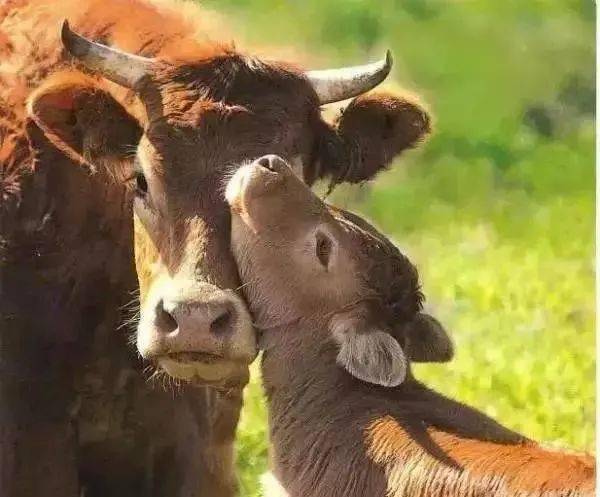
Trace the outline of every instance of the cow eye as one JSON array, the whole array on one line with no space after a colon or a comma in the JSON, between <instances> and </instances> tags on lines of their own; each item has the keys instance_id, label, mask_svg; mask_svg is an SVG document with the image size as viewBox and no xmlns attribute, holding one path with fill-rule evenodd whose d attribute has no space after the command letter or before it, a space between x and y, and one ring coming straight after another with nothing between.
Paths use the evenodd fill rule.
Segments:
<instances>
[{"instance_id":1,"label":"cow eye","mask_svg":"<svg viewBox=\"0 0 600 497\"><path fill-rule=\"evenodd\" d=\"M315 249L316 255L319 261L323 267L327 268L329 263L330 256L332 247L332 243L329 237L328 237L322 233L318 233L316 236L316 242Z\"/></svg>"},{"instance_id":2,"label":"cow eye","mask_svg":"<svg viewBox=\"0 0 600 497\"><path fill-rule=\"evenodd\" d=\"M135 182L136 194L141 195L139 196L144 196L147 194L148 190L148 186L147 181L142 171L136 171L135 174Z\"/></svg>"}]
</instances>

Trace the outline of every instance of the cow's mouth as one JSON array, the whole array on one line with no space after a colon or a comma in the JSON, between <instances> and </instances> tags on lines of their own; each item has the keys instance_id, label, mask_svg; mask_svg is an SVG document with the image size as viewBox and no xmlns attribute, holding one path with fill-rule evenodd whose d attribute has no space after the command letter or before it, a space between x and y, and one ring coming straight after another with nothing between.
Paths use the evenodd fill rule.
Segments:
<instances>
[{"instance_id":1,"label":"cow's mouth","mask_svg":"<svg viewBox=\"0 0 600 497\"><path fill-rule=\"evenodd\" d=\"M213 364L225 359L222 356L210 353L204 352L179 352L177 353L168 353L165 357L176 362L185 363L190 363L199 362L205 364Z\"/></svg>"},{"instance_id":2,"label":"cow's mouth","mask_svg":"<svg viewBox=\"0 0 600 497\"><path fill-rule=\"evenodd\" d=\"M171 377L191 383L202 385L225 386L244 386L248 381L249 377L248 367L246 363L229 359L213 354L201 352L183 352L164 355L156 360L159 368L167 373Z\"/></svg>"}]
</instances>

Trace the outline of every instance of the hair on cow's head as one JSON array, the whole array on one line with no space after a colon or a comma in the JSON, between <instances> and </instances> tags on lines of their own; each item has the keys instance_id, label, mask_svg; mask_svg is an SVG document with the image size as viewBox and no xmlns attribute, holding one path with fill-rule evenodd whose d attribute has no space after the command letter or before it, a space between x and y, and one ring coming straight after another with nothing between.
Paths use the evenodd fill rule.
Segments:
<instances>
[{"instance_id":1,"label":"hair on cow's head","mask_svg":"<svg viewBox=\"0 0 600 497\"><path fill-rule=\"evenodd\" d=\"M359 270L366 285L374 297L338 315L331 321L331 332L340 347L338 363L342 365L354 376L368 382L388 386L402 382L409 362L447 362L452 359L454 351L452 342L447 332L437 320L422 310L423 296L416 267L411 262L390 240L364 219L353 213L330 206L330 210L338 222L342 224L354 239L353 246L361 253Z\"/></svg>"}]
</instances>

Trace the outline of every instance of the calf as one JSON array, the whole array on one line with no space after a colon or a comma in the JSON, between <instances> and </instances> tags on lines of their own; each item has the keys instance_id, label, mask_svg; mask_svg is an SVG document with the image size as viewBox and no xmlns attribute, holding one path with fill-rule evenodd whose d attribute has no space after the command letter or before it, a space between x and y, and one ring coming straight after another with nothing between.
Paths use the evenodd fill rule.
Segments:
<instances>
[{"instance_id":1,"label":"calf","mask_svg":"<svg viewBox=\"0 0 600 497\"><path fill-rule=\"evenodd\" d=\"M447 398L419 383L407 367L404 378L399 377L400 343L410 350L406 337L419 337L419 330L440 332L441 326L422 312L417 273L412 264L359 219L327 206L296 178L283 161L270 155L240 169L228 184L226 196L232 210L232 245L248 301L262 331L262 369L268 402L273 471L283 490L293 497L376 496L578 496L594 494L595 463L593 457L549 450L501 425L474 409Z\"/></svg>"}]
</instances>

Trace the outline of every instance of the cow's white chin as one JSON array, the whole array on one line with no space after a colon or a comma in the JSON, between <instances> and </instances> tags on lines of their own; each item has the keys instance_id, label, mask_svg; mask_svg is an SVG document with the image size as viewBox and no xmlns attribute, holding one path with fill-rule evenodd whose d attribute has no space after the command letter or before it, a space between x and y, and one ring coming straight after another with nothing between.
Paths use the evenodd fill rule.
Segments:
<instances>
[{"instance_id":1,"label":"cow's white chin","mask_svg":"<svg viewBox=\"0 0 600 497\"><path fill-rule=\"evenodd\" d=\"M247 368L243 368L239 363L226 360L220 360L216 362L206 363L196 361L186 362L180 361L165 357L158 360L158 366L172 377L186 381L201 384L220 384L238 379L242 380L247 374Z\"/></svg>"}]
</instances>

